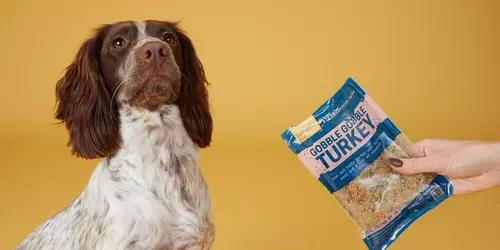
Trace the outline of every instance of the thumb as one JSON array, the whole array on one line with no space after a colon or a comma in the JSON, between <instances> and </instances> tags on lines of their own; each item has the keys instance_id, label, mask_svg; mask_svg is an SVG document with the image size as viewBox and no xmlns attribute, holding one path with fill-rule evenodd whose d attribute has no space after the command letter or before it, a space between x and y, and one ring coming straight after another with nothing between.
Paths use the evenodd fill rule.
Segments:
<instances>
[{"instance_id":1,"label":"thumb","mask_svg":"<svg viewBox=\"0 0 500 250\"><path fill-rule=\"evenodd\" d=\"M431 173L443 174L451 166L451 162L446 158L433 156L434 157L411 158L407 159L401 158L390 158L389 161L394 170L399 172L403 174Z\"/></svg>"}]
</instances>

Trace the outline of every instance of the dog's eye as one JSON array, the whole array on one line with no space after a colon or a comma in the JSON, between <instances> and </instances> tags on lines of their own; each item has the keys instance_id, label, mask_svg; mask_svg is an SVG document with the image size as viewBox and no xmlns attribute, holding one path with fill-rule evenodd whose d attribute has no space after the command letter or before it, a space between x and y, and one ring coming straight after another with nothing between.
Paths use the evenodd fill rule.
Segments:
<instances>
[{"instance_id":1,"label":"dog's eye","mask_svg":"<svg viewBox=\"0 0 500 250\"><path fill-rule=\"evenodd\" d=\"M113 40L112 45L113 46L111 47L116 48L124 47L126 42L124 38L122 37L117 37Z\"/></svg>"},{"instance_id":2,"label":"dog's eye","mask_svg":"<svg viewBox=\"0 0 500 250\"><path fill-rule=\"evenodd\" d=\"M164 41L170 44L174 44L175 43L175 39L173 34L169 32L165 32L167 33L164 33L163 38Z\"/></svg>"}]
</instances>

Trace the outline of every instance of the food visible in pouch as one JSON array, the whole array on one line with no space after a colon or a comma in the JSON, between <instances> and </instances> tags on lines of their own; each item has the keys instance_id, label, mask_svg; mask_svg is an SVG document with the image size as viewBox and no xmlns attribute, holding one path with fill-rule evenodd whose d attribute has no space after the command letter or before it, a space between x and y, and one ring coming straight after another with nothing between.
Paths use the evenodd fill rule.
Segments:
<instances>
[{"instance_id":1,"label":"food visible in pouch","mask_svg":"<svg viewBox=\"0 0 500 250\"><path fill-rule=\"evenodd\" d=\"M394 213L403 209L416 196L426 188L435 176L431 174L417 175L401 175L400 173L393 171L388 162L388 158L406 158L410 156L398 145L399 139L397 138L394 143L388 146L382 154L352 181L339 191L333 193L334 196L350 216L358 225L363 230L368 230L378 225Z\"/></svg>"},{"instance_id":2,"label":"food visible in pouch","mask_svg":"<svg viewBox=\"0 0 500 250\"><path fill-rule=\"evenodd\" d=\"M452 184L443 176L432 174L403 175L391 169L388 158L407 158L420 156L413 150L411 141L392 122L371 97L350 77L341 88L309 117L297 126L290 127L282 134L282 138L291 150L317 179L330 192L361 231L364 241L369 249L387 249L407 227L423 215L452 195Z\"/></svg>"}]
</instances>

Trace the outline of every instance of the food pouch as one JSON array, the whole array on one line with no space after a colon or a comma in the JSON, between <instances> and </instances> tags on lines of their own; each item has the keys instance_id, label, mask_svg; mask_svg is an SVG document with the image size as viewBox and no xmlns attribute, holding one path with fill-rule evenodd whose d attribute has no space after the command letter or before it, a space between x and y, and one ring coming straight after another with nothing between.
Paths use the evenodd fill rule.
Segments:
<instances>
[{"instance_id":1,"label":"food pouch","mask_svg":"<svg viewBox=\"0 0 500 250\"><path fill-rule=\"evenodd\" d=\"M431 174L402 175L392 170L388 159L394 157L399 158L422 157L412 148L412 144L362 88L350 77L342 87L310 116L298 125L288 128L281 136L290 149L313 175L334 197L361 231L364 242L370 250L387 249L400 235L408 227L420 217L451 196L453 190L450 182L444 176Z\"/></svg>"}]
</instances>

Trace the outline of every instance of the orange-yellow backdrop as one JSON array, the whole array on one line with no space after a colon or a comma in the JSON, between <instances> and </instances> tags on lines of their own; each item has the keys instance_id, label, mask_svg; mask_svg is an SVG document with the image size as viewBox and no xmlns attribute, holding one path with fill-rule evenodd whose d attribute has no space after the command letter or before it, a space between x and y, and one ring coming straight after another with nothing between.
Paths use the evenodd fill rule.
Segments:
<instances>
[{"instance_id":1,"label":"orange-yellow backdrop","mask_svg":"<svg viewBox=\"0 0 500 250\"><path fill-rule=\"evenodd\" d=\"M414 140L432 137L467 139L500 140L500 4L496 1L427 0L423 1L319 1L260 0L244 1L221 0L201 1L181 0L143 1L111 1L19 0L0 3L0 136L1 140L0 163L0 249L11 249L36 226L68 204L84 187L97 161L84 161L71 156L65 146L67 133L53 124L54 86L84 38L99 24L126 19L156 19L179 20L193 39L212 83L211 93L215 124L214 145L202 153L202 168L211 191L217 234L214 250L278 250L365 249L355 227L336 203L300 163L280 139L280 133L288 126L299 122L335 91L348 76L355 77L403 130ZM500 223L500 189L494 189L473 195L452 198L417 222L401 236L391 249L499 249L498 230Z\"/></svg>"}]
</instances>

